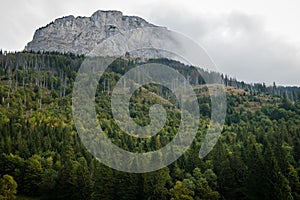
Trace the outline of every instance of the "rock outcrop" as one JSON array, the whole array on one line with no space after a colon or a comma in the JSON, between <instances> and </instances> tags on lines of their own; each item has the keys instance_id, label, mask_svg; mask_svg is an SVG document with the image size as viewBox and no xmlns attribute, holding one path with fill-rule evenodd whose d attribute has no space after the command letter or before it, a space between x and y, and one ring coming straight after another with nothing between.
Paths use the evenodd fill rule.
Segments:
<instances>
[{"instance_id":1,"label":"rock outcrop","mask_svg":"<svg viewBox=\"0 0 300 200\"><path fill-rule=\"evenodd\" d=\"M147 28L153 28L159 30L160 34L163 32L167 32L167 29L163 27L159 27L152 24L139 17L133 16L125 16L119 11L101 11L99 10L90 17L80 17L68 16L57 19L46 26L38 29L35 33L32 41L27 44L24 50L38 52L39 51L43 52L48 51L55 51L65 53L84 54L88 54L106 39L112 36L125 34L124 38L128 38L126 34L130 33L131 30L138 29L142 30L143 34L147 34ZM149 35L154 33L150 30ZM123 42L117 41L118 44Z\"/></svg>"}]
</instances>

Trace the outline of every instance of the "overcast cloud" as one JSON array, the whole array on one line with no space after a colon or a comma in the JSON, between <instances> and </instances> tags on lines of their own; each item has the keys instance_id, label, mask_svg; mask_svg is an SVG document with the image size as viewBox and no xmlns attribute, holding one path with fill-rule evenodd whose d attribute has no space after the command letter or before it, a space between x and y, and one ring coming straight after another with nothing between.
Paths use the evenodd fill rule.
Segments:
<instances>
[{"instance_id":1,"label":"overcast cloud","mask_svg":"<svg viewBox=\"0 0 300 200\"><path fill-rule=\"evenodd\" d=\"M296 32L299 25L295 24L295 18L292 16L294 7L290 8L290 13L286 12L278 12L277 19L274 14L278 10L284 11L289 7L289 3L285 3L279 4L275 2L276 7L257 7L258 12L255 12L255 8L252 4L245 8L233 3L238 1L229 0L227 5L219 6L209 6L210 2L206 1L196 1L190 0L191 5L182 4L183 0L174 0L172 6L166 1L157 0L149 1L140 1L130 0L125 2L120 0L104 1L94 1L90 0L82 1L77 0L61 2L57 0L51 1L43 1L29 0L25 1L7 0L0 9L0 28L1 26L0 48L11 50L21 50L27 42L31 40L34 32L38 27L45 25L58 17L72 14L76 16L81 15L89 16L95 11L99 9L113 9L120 10L127 15L138 15L153 23L164 26L187 35L205 48L220 70L220 71L238 79L250 82L265 82L270 85L274 80L277 84L292 85L300 85L300 46ZM276 19L270 20L273 14ZM286 21L281 21L282 17ZM263 12L265 8L266 14Z\"/></svg>"},{"instance_id":2,"label":"overcast cloud","mask_svg":"<svg viewBox=\"0 0 300 200\"><path fill-rule=\"evenodd\" d=\"M232 77L249 82L264 82L271 85L274 80L277 84L294 85L300 85L299 74L300 76L300 50L298 46L292 44L284 38L271 33L266 30L264 21L261 16L249 15L236 11L220 14L198 13L196 17L192 15L186 16L182 11L176 10L169 10L162 15L153 14L153 20L164 24L168 24L171 29L184 33L195 40L204 47L220 69L220 71L231 75ZM170 14L176 16L176 18L169 18Z\"/></svg>"}]
</instances>

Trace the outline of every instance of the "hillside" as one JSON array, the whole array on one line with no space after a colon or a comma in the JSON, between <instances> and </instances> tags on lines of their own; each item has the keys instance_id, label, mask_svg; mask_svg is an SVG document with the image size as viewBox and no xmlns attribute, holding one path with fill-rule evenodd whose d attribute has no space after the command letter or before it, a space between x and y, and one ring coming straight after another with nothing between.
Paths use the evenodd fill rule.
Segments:
<instances>
[{"instance_id":1,"label":"hillside","mask_svg":"<svg viewBox=\"0 0 300 200\"><path fill-rule=\"evenodd\" d=\"M0 196L10 194L6 188L8 174L17 184L17 196L39 199L299 199L300 189L299 175L300 171L300 102L294 95L292 100L289 95L280 95L279 90L284 94L289 94L290 88L278 87L267 87L262 84L255 85L242 83L229 78L223 78L227 85L227 114L222 134L216 146L204 159L199 159L199 151L210 120L211 104L207 89L210 85L204 86L201 77L195 74L195 69L177 62L164 59L148 60L147 62L163 63L177 70L185 76L190 76L190 81L197 95L201 116L199 130L191 148L172 165L151 173L133 174L122 172L106 167L89 154L82 144L74 126L71 107L72 89L77 70L85 57L71 54L50 53L38 54L23 52L23 53L0 54L0 175L1 179ZM154 137L141 139L123 133L117 126L112 117L110 106L111 91L121 75L138 64L135 60L121 58L113 62L99 82L96 95L96 109L99 123L113 143L128 151L143 152L159 149L167 144L177 132L180 118L175 97L165 88L150 84L137 91L131 99L130 114L137 123L146 126L149 122L148 109L155 103L161 103L167 111L167 122L163 129ZM213 72L207 73L213 76Z\"/></svg>"}]
</instances>

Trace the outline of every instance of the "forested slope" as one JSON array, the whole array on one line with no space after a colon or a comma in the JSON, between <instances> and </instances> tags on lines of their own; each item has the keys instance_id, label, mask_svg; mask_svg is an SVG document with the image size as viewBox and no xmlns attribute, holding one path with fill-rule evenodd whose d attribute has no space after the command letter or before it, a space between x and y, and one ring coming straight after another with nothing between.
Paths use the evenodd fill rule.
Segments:
<instances>
[{"instance_id":1,"label":"forested slope","mask_svg":"<svg viewBox=\"0 0 300 200\"><path fill-rule=\"evenodd\" d=\"M14 195L42 199L208 199L300 199L300 184L299 180L300 166L300 113L299 88L268 87L263 84L247 84L224 77L227 88L227 114L222 134L216 146L203 160L198 157L200 146L209 122L210 112L210 99L203 81L192 66L185 66L177 62L164 59L147 61L166 64L178 70L188 78L193 86L198 98L201 115L199 131L191 148L172 165L155 172L140 174L132 174L114 170L103 165L88 153L82 144L74 126L71 107L72 89L76 73L85 57L68 54L64 55L56 53L35 54L26 52L5 54L0 54L0 199L13 198ZM177 132L180 119L175 97L165 88L150 84L137 91L131 99L131 115L138 124L145 125L149 123L148 108L159 101L167 110L167 123L161 132L152 138L142 139L127 135L120 131L112 118L110 107L111 90L121 75L138 64L137 60L124 59L115 60L99 82L96 95L96 108L100 125L115 144L129 151L142 152L159 149L170 141ZM207 76L214 76L219 74L205 72Z\"/></svg>"}]
</instances>

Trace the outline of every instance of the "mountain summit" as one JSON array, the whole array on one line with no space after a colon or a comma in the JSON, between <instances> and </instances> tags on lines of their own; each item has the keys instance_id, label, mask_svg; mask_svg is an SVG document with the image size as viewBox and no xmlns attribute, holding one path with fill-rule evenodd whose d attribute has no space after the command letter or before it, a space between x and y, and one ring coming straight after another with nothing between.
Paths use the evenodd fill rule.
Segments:
<instances>
[{"instance_id":1,"label":"mountain summit","mask_svg":"<svg viewBox=\"0 0 300 200\"><path fill-rule=\"evenodd\" d=\"M87 54L109 37L116 35L129 34L130 30L139 29L143 30L143 34L147 33L147 28L154 28L162 32L168 31L163 27L159 27L152 24L137 16L125 16L119 11L106 11L98 10L90 17L80 17L68 16L57 19L44 27L38 29L35 33L32 41L26 45L25 50L37 52L38 51L55 51L64 53Z\"/></svg>"}]
</instances>

